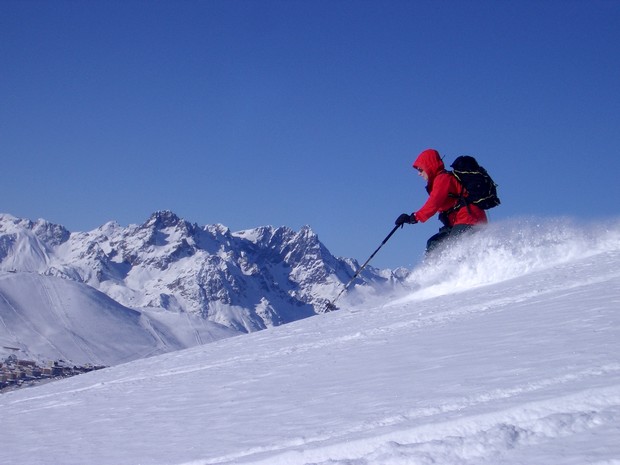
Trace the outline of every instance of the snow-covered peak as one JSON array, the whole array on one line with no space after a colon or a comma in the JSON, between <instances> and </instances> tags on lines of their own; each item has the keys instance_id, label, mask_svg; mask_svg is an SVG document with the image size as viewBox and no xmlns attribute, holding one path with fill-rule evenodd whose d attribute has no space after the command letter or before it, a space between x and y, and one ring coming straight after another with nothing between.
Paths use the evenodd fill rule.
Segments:
<instances>
[{"instance_id":1,"label":"snow-covered peak","mask_svg":"<svg viewBox=\"0 0 620 465\"><path fill-rule=\"evenodd\" d=\"M160 229L176 226L178 224L182 221L176 214L168 210L162 210L153 213L143 226L146 227L154 227Z\"/></svg>"},{"instance_id":2,"label":"snow-covered peak","mask_svg":"<svg viewBox=\"0 0 620 465\"><path fill-rule=\"evenodd\" d=\"M39 219L32 225L32 229L36 236L40 238L45 243L53 247L57 246L67 241L70 236L70 232L63 226L51 223L47 221Z\"/></svg>"},{"instance_id":3,"label":"snow-covered peak","mask_svg":"<svg viewBox=\"0 0 620 465\"><path fill-rule=\"evenodd\" d=\"M103 225L96 229L96 230L105 235L112 235L116 233L121 227L119 223L116 221L109 221Z\"/></svg>"},{"instance_id":4,"label":"snow-covered peak","mask_svg":"<svg viewBox=\"0 0 620 465\"><path fill-rule=\"evenodd\" d=\"M14 232L16 228L23 229L30 221L23 219L18 218L10 214L6 213L0 213L0 233L10 233Z\"/></svg>"},{"instance_id":5,"label":"snow-covered peak","mask_svg":"<svg viewBox=\"0 0 620 465\"><path fill-rule=\"evenodd\" d=\"M288 240L295 233L288 227L261 226L259 227L234 233L232 234L236 237L240 237L261 247L272 248L274 243L279 244Z\"/></svg>"},{"instance_id":6,"label":"snow-covered peak","mask_svg":"<svg viewBox=\"0 0 620 465\"><path fill-rule=\"evenodd\" d=\"M70 233L62 227L41 220L34 223L7 215L0 222L0 265L3 270L33 271L86 283L104 292L124 306L135 308L153 307L191 313L238 330L251 331L296 320L321 312L325 301L337 293L337 287L348 281L355 271L353 261L335 258L323 245L309 226L303 226L299 232L286 227L266 226L234 233L222 224L198 226L180 218L169 210L154 212L144 224L121 227L115 222L109 222L92 231ZM367 270L358 284L390 280L384 272Z\"/></svg>"},{"instance_id":7,"label":"snow-covered peak","mask_svg":"<svg viewBox=\"0 0 620 465\"><path fill-rule=\"evenodd\" d=\"M52 246L56 246L68 240L70 234L68 230L62 226L50 222L43 219L39 219L33 222L32 220L18 218L9 214L0 214L0 234L14 234L28 230L32 232L45 243Z\"/></svg>"},{"instance_id":8,"label":"snow-covered peak","mask_svg":"<svg viewBox=\"0 0 620 465\"><path fill-rule=\"evenodd\" d=\"M221 224L217 223L218 224L206 225L203 228L203 230L206 231L215 236L218 237L228 238L232 234L229 228Z\"/></svg>"}]
</instances>

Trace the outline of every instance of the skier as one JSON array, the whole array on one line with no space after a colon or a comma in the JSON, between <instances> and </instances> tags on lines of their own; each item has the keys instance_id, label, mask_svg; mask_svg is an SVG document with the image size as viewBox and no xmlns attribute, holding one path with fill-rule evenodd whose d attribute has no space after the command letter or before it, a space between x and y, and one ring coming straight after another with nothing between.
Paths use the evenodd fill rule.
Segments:
<instances>
[{"instance_id":1,"label":"skier","mask_svg":"<svg viewBox=\"0 0 620 465\"><path fill-rule=\"evenodd\" d=\"M413 164L413 168L417 170L419 174L427 183L426 187L429 197L423 206L417 211L411 214L405 213L399 215L395 222L396 225L413 224L426 221L437 213L443 225L437 233L427 240L426 254L430 253L447 240L456 238L476 225L487 223L487 217L484 210L473 204L457 207L460 198L467 197L467 192L455 177L446 170L443 162L437 150L428 149L421 152Z\"/></svg>"}]
</instances>

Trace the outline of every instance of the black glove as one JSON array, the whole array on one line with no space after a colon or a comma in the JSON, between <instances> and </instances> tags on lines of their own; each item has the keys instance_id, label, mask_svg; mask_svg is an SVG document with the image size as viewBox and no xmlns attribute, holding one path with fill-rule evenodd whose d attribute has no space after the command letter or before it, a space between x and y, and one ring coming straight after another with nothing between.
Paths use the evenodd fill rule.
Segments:
<instances>
[{"instance_id":1,"label":"black glove","mask_svg":"<svg viewBox=\"0 0 620 465\"><path fill-rule=\"evenodd\" d=\"M395 224L395 225L399 226L403 226L405 224L414 224L418 222L414 214L411 214L403 213L396 219Z\"/></svg>"}]
</instances>

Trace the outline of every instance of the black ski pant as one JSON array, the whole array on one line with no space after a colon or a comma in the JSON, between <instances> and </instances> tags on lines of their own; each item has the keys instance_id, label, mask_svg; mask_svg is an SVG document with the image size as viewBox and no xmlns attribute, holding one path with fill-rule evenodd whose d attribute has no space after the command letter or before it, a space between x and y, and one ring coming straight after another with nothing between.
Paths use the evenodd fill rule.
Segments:
<instances>
[{"instance_id":1,"label":"black ski pant","mask_svg":"<svg viewBox=\"0 0 620 465\"><path fill-rule=\"evenodd\" d=\"M460 224L451 227L447 226L440 228L439 232L428 239L426 250L426 255L436 250L438 247L447 245L447 244L473 228L473 225L464 224Z\"/></svg>"}]
</instances>

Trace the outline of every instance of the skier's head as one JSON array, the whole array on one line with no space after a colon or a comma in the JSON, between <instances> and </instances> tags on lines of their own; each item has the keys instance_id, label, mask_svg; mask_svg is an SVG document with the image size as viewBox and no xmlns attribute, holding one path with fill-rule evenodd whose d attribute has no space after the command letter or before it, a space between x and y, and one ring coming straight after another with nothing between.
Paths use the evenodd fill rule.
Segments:
<instances>
[{"instance_id":1,"label":"skier's head","mask_svg":"<svg viewBox=\"0 0 620 465\"><path fill-rule=\"evenodd\" d=\"M420 153L413 164L414 168L419 171L423 171L426 175L428 182L432 181L441 171L445 170L444 164L437 150L431 149L427 149Z\"/></svg>"}]
</instances>

